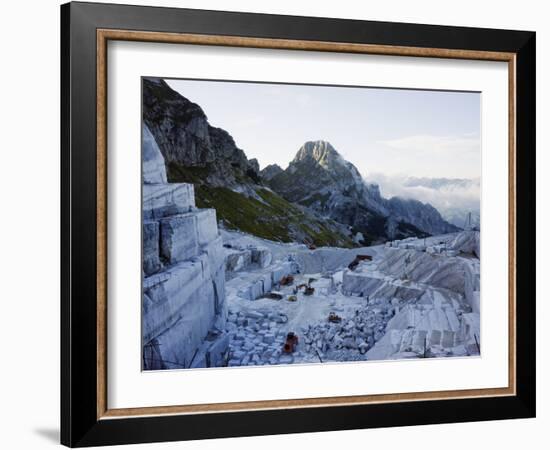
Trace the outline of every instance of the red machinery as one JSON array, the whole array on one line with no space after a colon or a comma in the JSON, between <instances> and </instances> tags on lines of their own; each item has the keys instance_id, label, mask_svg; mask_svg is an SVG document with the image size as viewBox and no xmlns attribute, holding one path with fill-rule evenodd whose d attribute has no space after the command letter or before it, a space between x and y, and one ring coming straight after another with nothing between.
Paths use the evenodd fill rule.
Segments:
<instances>
[{"instance_id":1,"label":"red machinery","mask_svg":"<svg viewBox=\"0 0 550 450\"><path fill-rule=\"evenodd\" d=\"M289 332L287 335L286 340L283 346L283 352L286 353L292 353L296 350L295 349L298 344L298 336L293 332Z\"/></svg>"},{"instance_id":2,"label":"red machinery","mask_svg":"<svg viewBox=\"0 0 550 450\"><path fill-rule=\"evenodd\" d=\"M362 261L369 260L367 261L372 261L372 256L368 255L356 255L355 259L348 265L348 268L353 271L359 264Z\"/></svg>"}]
</instances>

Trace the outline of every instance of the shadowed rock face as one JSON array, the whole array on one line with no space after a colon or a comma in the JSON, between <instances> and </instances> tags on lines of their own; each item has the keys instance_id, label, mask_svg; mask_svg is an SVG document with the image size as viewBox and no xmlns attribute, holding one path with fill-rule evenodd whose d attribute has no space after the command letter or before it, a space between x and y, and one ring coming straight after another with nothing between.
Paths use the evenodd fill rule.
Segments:
<instances>
[{"instance_id":1,"label":"shadowed rock face","mask_svg":"<svg viewBox=\"0 0 550 450\"><path fill-rule=\"evenodd\" d=\"M365 183L356 167L341 156L330 143L323 141L309 141L302 146L286 170L275 173L277 169L269 171L270 178L264 177L274 190L288 200L305 205L339 222L353 227L357 231L374 238L403 237L411 235L436 234L451 232L458 229L443 220L438 212L430 205L413 200L407 200L394 197L390 201L381 197L378 185Z\"/></svg>"},{"instance_id":2,"label":"shadowed rock face","mask_svg":"<svg viewBox=\"0 0 550 450\"><path fill-rule=\"evenodd\" d=\"M144 78L143 83L144 161L144 175L157 175L154 155L164 158L166 167L165 178L152 180L158 182L181 183L179 189L169 193L170 199L164 193L165 189L157 186L149 197L154 204L153 215L163 214L169 209L173 213L179 209L178 198L185 196L185 188L193 183L198 207L216 208L219 219L229 228L250 232L269 239L288 241L292 240L312 242L316 245L353 245L346 226L328 221L300 205L293 205L266 188L260 174L258 160L248 159L243 150L237 147L232 137L224 130L210 125L204 112L200 107L172 89L164 80L156 78ZM149 153L153 162L147 162Z\"/></svg>"},{"instance_id":3,"label":"shadowed rock face","mask_svg":"<svg viewBox=\"0 0 550 450\"><path fill-rule=\"evenodd\" d=\"M282 172L283 172L283 170L279 165L275 164L270 164L260 171L260 175L263 180L268 181L270 180L275 176Z\"/></svg>"},{"instance_id":4,"label":"shadowed rock face","mask_svg":"<svg viewBox=\"0 0 550 450\"><path fill-rule=\"evenodd\" d=\"M206 173L206 181L213 186L232 186L237 184L237 179L247 179L252 182L254 178L259 179L258 166L257 162L249 161L243 151L237 147L232 137L224 130L210 125L205 114L199 105L193 103L172 89L164 80L156 78L143 78L143 119L154 138L168 166L173 162L186 167L195 167L205 169Z\"/></svg>"},{"instance_id":5,"label":"shadowed rock face","mask_svg":"<svg viewBox=\"0 0 550 450\"><path fill-rule=\"evenodd\" d=\"M445 221L440 214L434 207L427 203L426 204L414 199L405 199L398 197L393 197L385 202L387 206L394 222L401 222L408 223L423 231L432 235L443 234L459 231L459 228Z\"/></svg>"}]
</instances>

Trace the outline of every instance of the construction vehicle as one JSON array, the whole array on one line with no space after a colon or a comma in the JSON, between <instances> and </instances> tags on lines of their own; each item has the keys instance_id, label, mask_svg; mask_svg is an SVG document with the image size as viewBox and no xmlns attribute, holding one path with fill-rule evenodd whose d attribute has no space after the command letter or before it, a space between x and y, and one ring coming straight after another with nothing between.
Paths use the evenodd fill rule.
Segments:
<instances>
[{"instance_id":1,"label":"construction vehicle","mask_svg":"<svg viewBox=\"0 0 550 450\"><path fill-rule=\"evenodd\" d=\"M275 300L280 300L285 296L281 293L277 292L270 292L266 294L265 293L265 298Z\"/></svg>"},{"instance_id":2,"label":"construction vehicle","mask_svg":"<svg viewBox=\"0 0 550 450\"><path fill-rule=\"evenodd\" d=\"M309 296L313 295L315 289L307 284L304 283L297 286L296 286L295 292L296 290L296 294L300 289L304 289L304 295Z\"/></svg>"},{"instance_id":3,"label":"construction vehicle","mask_svg":"<svg viewBox=\"0 0 550 450\"><path fill-rule=\"evenodd\" d=\"M358 266L360 262L365 261L372 261L372 256L370 255L363 255L357 254L359 255L356 255L354 260L348 265L348 269L349 269L353 271Z\"/></svg>"},{"instance_id":4,"label":"construction vehicle","mask_svg":"<svg viewBox=\"0 0 550 450\"><path fill-rule=\"evenodd\" d=\"M308 248L309 250L313 250L317 249L313 242L308 239L304 239L304 243Z\"/></svg>"},{"instance_id":5,"label":"construction vehicle","mask_svg":"<svg viewBox=\"0 0 550 450\"><path fill-rule=\"evenodd\" d=\"M309 296L313 295L315 290L314 288L310 286L306 286L304 291L304 295Z\"/></svg>"},{"instance_id":6,"label":"construction vehicle","mask_svg":"<svg viewBox=\"0 0 550 450\"><path fill-rule=\"evenodd\" d=\"M335 313L334 312L330 312L328 317L328 321L332 323L340 323L342 320L342 318Z\"/></svg>"},{"instance_id":7,"label":"construction vehicle","mask_svg":"<svg viewBox=\"0 0 550 450\"><path fill-rule=\"evenodd\" d=\"M283 352L286 353L292 353L295 351L296 347L298 344L298 336L293 332L289 332L287 335L285 342L283 346Z\"/></svg>"},{"instance_id":8,"label":"construction vehicle","mask_svg":"<svg viewBox=\"0 0 550 450\"><path fill-rule=\"evenodd\" d=\"M280 281L280 285L285 286L293 284L294 280L294 277L291 275L286 275L288 276L283 276Z\"/></svg>"}]
</instances>

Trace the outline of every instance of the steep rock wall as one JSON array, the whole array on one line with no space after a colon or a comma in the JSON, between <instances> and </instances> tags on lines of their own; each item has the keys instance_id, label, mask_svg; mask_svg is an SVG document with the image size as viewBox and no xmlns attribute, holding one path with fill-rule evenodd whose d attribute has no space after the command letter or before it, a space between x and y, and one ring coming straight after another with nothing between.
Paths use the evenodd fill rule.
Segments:
<instances>
[{"instance_id":1,"label":"steep rock wall","mask_svg":"<svg viewBox=\"0 0 550 450\"><path fill-rule=\"evenodd\" d=\"M145 123L143 129L143 259L142 339L143 345L143 369L148 370L219 366L226 363L228 341L223 330L227 316L225 297L225 257L221 238L217 226L215 210L209 209L197 209L195 205L193 184L167 184L163 157Z\"/></svg>"}]
</instances>

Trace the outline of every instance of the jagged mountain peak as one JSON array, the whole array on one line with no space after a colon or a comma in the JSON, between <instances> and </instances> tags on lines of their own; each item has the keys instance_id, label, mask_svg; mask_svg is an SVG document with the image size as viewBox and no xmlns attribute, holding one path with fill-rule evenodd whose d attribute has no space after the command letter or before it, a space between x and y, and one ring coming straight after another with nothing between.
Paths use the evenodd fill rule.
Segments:
<instances>
[{"instance_id":1,"label":"jagged mountain peak","mask_svg":"<svg viewBox=\"0 0 550 450\"><path fill-rule=\"evenodd\" d=\"M291 163L312 162L319 164L323 167L328 168L335 163L341 164L345 162L341 155L337 151L328 141L320 140L308 141L302 145L302 146L298 151L295 157Z\"/></svg>"},{"instance_id":2,"label":"jagged mountain peak","mask_svg":"<svg viewBox=\"0 0 550 450\"><path fill-rule=\"evenodd\" d=\"M369 236L369 241L384 238L404 237L409 235L422 236L429 234L439 234L456 230L457 229L443 220L437 210L430 205L398 198L386 199L381 197L378 185L366 183L355 166L343 158L328 141L307 141L300 149L286 170L279 173L266 180L273 190L292 202L297 202L340 223L351 226L353 230L361 232L363 236Z\"/></svg>"},{"instance_id":3,"label":"jagged mountain peak","mask_svg":"<svg viewBox=\"0 0 550 450\"><path fill-rule=\"evenodd\" d=\"M321 186L327 187L331 184L336 183L342 186L354 186L355 189L362 190L365 186L360 173L354 165L345 159L341 155L330 142L323 140L318 140L314 141L308 141L301 146L294 159L290 162L287 170L291 173L295 173L302 177L308 176L317 178L315 183Z\"/></svg>"},{"instance_id":4,"label":"jagged mountain peak","mask_svg":"<svg viewBox=\"0 0 550 450\"><path fill-rule=\"evenodd\" d=\"M260 175L264 180L268 181L280 173L284 171L283 170L278 164L270 164L260 171Z\"/></svg>"}]
</instances>

